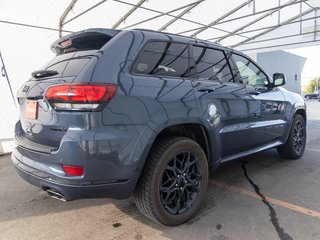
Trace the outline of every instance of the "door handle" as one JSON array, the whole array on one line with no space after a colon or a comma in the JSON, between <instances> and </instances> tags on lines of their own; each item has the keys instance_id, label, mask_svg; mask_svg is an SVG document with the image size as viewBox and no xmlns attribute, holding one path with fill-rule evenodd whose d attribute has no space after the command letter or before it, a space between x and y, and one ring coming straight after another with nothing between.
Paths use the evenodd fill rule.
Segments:
<instances>
[{"instance_id":1,"label":"door handle","mask_svg":"<svg viewBox=\"0 0 320 240\"><path fill-rule=\"evenodd\" d=\"M216 89L206 88L201 88L203 89L198 89L199 93L200 92L210 93L214 91Z\"/></svg>"},{"instance_id":2,"label":"door handle","mask_svg":"<svg viewBox=\"0 0 320 240\"><path fill-rule=\"evenodd\" d=\"M254 95L258 95L262 93L256 90L251 90L250 92L249 90L249 94Z\"/></svg>"}]
</instances>

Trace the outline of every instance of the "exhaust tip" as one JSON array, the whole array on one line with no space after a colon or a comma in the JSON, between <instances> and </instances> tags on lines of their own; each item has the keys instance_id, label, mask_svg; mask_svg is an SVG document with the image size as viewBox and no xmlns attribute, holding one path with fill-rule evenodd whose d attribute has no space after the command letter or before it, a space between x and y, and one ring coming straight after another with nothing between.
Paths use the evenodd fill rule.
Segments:
<instances>
[{"instance_id":1,"label":"exhaust tip","mask_svg":"<svg viewBox=\"0 0 320 240\"><path fill-rule=\"evenodd\" d=\"M69 200L62 194L53 189L48 188L48 189L45 190L51 198L57 199L58 200L63 201L65 202Z\"/></svg>"}]
</instances>

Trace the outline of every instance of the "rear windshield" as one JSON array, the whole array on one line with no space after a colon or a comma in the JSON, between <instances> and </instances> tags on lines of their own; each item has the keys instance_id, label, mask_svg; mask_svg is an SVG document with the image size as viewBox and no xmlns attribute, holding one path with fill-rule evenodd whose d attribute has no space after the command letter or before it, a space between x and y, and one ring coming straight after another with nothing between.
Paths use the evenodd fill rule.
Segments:
<instances>
[{"instance_id":1,"label":"rear windshield","mask_svg":"<svg viewBox=\"0 0 320 240\"><path fill-rule=\"evenodd\" d=\"M53 76L55 77L72 77L77 76L80 72L88 63L93 57L96 57L97 50L90 50L88 51L83 51L68 53L56 56L40 69L43 70L49 70L58 72L59 73Z\"/></svg>"}]
</instances>

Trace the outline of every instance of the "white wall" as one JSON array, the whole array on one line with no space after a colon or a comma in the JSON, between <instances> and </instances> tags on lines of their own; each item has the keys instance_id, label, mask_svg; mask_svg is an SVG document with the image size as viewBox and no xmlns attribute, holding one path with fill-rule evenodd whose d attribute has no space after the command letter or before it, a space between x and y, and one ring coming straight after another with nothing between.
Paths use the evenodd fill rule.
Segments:
<instances>
[{"instance_id":1,"label":"white wall","mask_svg":"<svg viewBox=\"0 0 320 240\"><path fill-rule=\"evenodd\" d=\"M306 58L296 55L283 51L273 51L271 52L257 53L257 61L260 66L272 77L273 73L278 72L284 73L286 78L286 85L283 86L288 90L301 94L301 75L306 59Z\"/></svg>"},{"instance_id":2,"label":"white wall","mask_svg":"<svg viewBox=\"0 0 320 240\"><path fill-rule=\"evenodd\" d=\"M0 23L0 32L6 34L1 34L0 43L0 49L11 85L16 99L16 94L21 85L30 78L31 72L40 68L54 55L50 51L49 46L58 36L57 32L9 25ZM14 127L15 123L18 119L18 112L14 104L6 78L5 78L0 75L0 144L1 146L1 139L13 138ZM2 143L2 147L0 146L0 155L3 148L7 153L8 143ZM9 147L10 149L13 143L9 143ZM2 67L2 63L0 61L0 68Z\"/></svg>"}]
</instances>

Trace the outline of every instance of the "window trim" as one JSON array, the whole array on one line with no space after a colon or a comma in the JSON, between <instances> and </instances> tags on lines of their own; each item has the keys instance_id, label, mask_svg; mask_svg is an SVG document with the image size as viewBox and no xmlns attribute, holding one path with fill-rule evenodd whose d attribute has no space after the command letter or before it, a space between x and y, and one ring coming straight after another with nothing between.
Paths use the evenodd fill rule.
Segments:
<instances>
[{"instance_id":1,"label":"window trim","mask_svg":"<svg viewBox=\"0 0 320 240\"><path fill-rule=\"evenodd\" d=\"M135 76L152 77L165 78L184 79L190 79L190 57L191 59L190 52L190 47L188 42L182 42L171 40L150 39L146 41L140 49L139 47L139 53L136 55L134 60L131 65L129 70L129 74ZM142 51L145 47L148 44L153 42L159 42L172 43L183 44L187 46L188 60L188 72L186 77L176 76L172 76L153 74L153 75L142 73L137 73L133 71L133 68L140 56L142 55L143 51Z\"/></svg>"},{"instance_id":2,"label":"window trim","mask_svg":"<svg viewBox=\"0 0 320 240\"><path fill-rule=\"evenodd\" d=\"M196 73L199 74L199 73L196 66L196 60L193 53L193 47L199 47L206 48L222 52L227 63L232 77L232 81L225 82L221 81L216 81L207 79L203 80L204 79L199 79L199 76L195 77L193 77L189 76L190 79L200 81L202 82L207 81L222 83L222 84L229 83L236 83L232 69L228 57L227 59L226 49L217 47L218 46L213 46L199 43L191 42L190 45L190 58L192 61L192 65L191 67L191 63L189 68L190 70L192 66L193 67L196 69Z\"/></svg>"}]
</instances>

